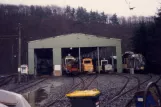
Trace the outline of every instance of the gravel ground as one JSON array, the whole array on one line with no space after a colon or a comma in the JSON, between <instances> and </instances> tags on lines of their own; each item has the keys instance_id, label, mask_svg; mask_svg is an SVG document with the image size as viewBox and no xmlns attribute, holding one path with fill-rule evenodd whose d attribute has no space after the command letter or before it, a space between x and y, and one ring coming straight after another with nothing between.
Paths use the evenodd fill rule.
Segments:
<instances>
[{"instance_id":1,"label":"gravel ground","mask_svg":"<svg viewBox=\"0 0 161 107\"><path fill-rule=\"evenodd\" d=\"M49 78L41 83L38 84L26 90L22 93L21 93L28 101L31 105L33 107L47 107L44 105L49 104L49 103L57 99L60 101L55 102L51 107L71 107L69 99L65 97L63 97L62 96L70 89L72 88L72 86L82 82L80 78L76 77L68 77L64 76L62 77L55 77ZM100 102L101 103L100 107L124 107L128 101L132 98L134 94L137 90L136 89L122 96L114 101L110 104L106 104L116 95L116 93L120 91L120 90L124 85L127 80L128 79L122 76L109 74L100 74L92 83L88 88L88 89L92 89L96 88L100 90L101 91ZM134 78L134 76L138 78L139 78L140 82L142 82L149 78L149 76L148 75L138 74L131 75L129 74L122 74L126 76L130 79L130 80L125 88L122 93L136 86L137 86L138 82L136 78ZM141 90L145 89L146 85L151 81L155 81L160 77L157 75L152 75L152 79L144 84L140 87ZM13 83L9 85L2 88L5 89L7 89L6 90L12 87L13 87L17 86ZM81 89L82 89L83 85L82 83L76 87L72 90ZM89 76L84 76L83 78L84 80ZM88 79L85 83L86 84L90 83L89 82ZM161 80L157 83L160 85L161 85ZM63 98L59 99L60 98L61 96L62 97Z\"/></svg>"}]
</instances>

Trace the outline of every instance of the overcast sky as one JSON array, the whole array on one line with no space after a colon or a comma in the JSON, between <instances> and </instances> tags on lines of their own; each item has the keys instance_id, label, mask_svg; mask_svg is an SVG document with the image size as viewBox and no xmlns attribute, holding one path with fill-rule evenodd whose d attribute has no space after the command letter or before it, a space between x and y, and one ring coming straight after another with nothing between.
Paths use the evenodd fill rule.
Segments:
<instances>
[{"instance_id":1,"label":"overcast sky","mask_svg":"<svg viewBox=\"0 0 161 107\"><path fill-rule=\"evenodd\" d=\"M0 3L11 4L18 4L35 5L57 5L63 7L67 5L69 5L76 8L76 7L81 6L85 8L89 11L92 10L96 10L100 12L105 11L103 12L111 14L115 13L121 16L142 15L146 16L153 15L157 12L157 8L159 8L161 1L161 0L127 0L127 2L130 2L130 7L137 7L132 11L131 12L128 8L128 4L126 4L125 0L0 0Z\"/></svg>"}]
</instances>

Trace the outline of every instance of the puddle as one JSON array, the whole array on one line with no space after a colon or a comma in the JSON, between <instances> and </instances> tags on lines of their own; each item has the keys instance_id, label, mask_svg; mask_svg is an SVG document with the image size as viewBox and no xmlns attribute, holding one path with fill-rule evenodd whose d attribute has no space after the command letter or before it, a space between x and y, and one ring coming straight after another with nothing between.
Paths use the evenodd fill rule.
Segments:
<instances>
[{"instance_id":1,"label":"puddle","mask_svg":"<svg viewBox=\"0 0 161 107\"><path fill-rule=\"evenodd\" d=\"M48 85L46 85L46 84L37 90L30 92L25 93L23 94L24 98L28 101L31 106L32 107L36 107L42 104L44 103L42 102L46 101L44 100L48 98L50 92L52 87L55 87L53 88L61 86L63 83L61 82L53 82L52 84Z\"/></svg>"},{"instance_id":2,"label":"puddle","mask_svg":"<svg viewBox=\"0 0 161 107\"><path fill-rule=\"evenodd\" d=\"M23 94L24 98L28 101L31 106L32 107L36 107L36 105L40 103L48 97L48 95L45 89L38 89L38 90L31 92Z\"/></svg>"}]
</instances>

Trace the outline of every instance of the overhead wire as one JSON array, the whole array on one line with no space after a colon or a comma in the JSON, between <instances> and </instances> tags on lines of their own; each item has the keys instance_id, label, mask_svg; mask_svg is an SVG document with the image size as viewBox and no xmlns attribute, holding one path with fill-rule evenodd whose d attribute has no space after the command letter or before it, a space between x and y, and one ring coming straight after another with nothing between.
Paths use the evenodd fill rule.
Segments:
<instances>
[{"instance_id":1,"label":"overhead wire","mask_svg":"<svg viewBox=\"0 0 161 107\"><path fill-rule=\"evenodd\" d=\"M124 1L128 4L127 0Z\"/></svg>"},{"instance_id":2,"label":"overhead wire","mask_svg":"<svg viewBox=\"0 0 161 107\"><path fill-rule=\"evenodd\" d=\"M125 1L128 6L129 10L133 10L135 7L131 7L130 4L131 3L126 0Z\"/></svg>"},{"instance_id":3,"label":"overhead wire","mask_svg":"<svg viewBox=\"0 0 161 107\"><path fill-rule=\"evenodd\" d=\"M130 3L126 0L125 1L128 6L129 9L130 7Z\"/></svg>"}]
</instances>

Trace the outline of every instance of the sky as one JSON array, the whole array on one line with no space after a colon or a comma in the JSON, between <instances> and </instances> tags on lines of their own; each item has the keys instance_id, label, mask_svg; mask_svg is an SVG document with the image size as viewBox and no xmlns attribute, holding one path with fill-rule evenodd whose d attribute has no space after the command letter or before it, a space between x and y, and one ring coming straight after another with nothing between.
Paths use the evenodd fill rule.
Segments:
<instances>
[{"instance_id":1,"label":"sky","mask_svg":"<svg viewBox=\"0 0 161 107\"><path fill-rule=\"evenodd\" d=\"M120 16L130 16L134 15L139 16L147 16L156 15L157 11L157 7L158 9L160 6L161 0L0 0L0 3L9 4L17 4L34 5L58 5L56 6L64 7L68 5L72 7L77 8L79 6L81 6L87 9L87 11L93 10L94 11L103 12L103 11L108 14L113 14L115 13ZM131 7L135 7L136 8L130 11L129 6ZM130 2L130 6L129 4ZM125 2L126 1L128 2Z\"/></svg>"}]
</instances>

